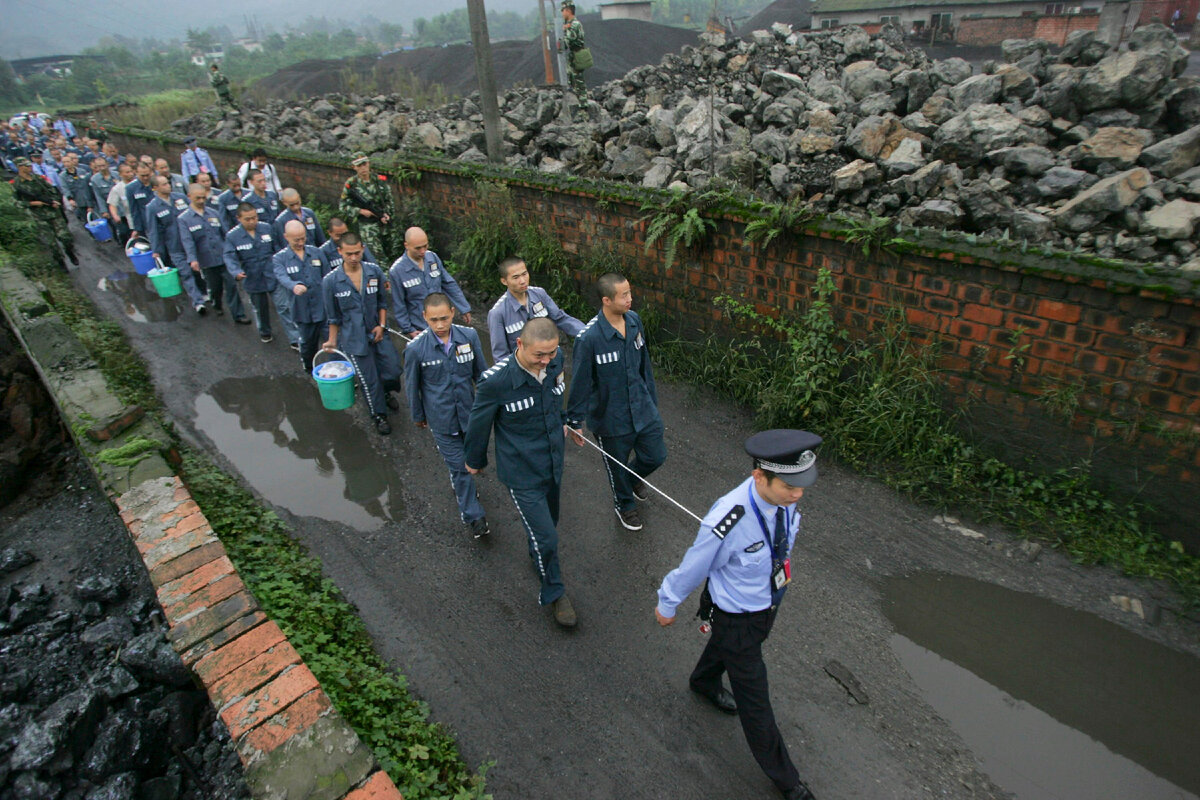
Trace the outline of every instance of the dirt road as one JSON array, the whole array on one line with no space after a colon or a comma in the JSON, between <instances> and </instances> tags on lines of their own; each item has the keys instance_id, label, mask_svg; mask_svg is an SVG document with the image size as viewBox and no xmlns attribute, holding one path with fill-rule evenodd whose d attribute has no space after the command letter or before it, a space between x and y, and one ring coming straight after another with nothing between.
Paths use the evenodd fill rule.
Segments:
<instances>
[{"instance_id":1,"label":"dirt road","mask_svg":"<svg viewBox=\"0 0 1200 800\"><path fill-rule=\"evenodd\" d=\"M536 601L536 585L515 511L490 468L480 486L493 531L489 541L474 542L460 523L446 473L428 434L396 415L391 437L375 435L360 404L349 412L323 412L293 353L281 339L263 346L253 330L152 296L115 247L85 242L77 231L83 256L76 280L105 313L120 321L149 366L166 406L181 432L241 476L290 523L361 612L380 649L431 707L434 718L452 727L470 764L492 761L487 783L497 800L568 798L741 798L777 796L748 752L737 722L700 703L687 690L686 678L704 642L693 621L695 597L681 607L680 624L664 631L654 621L655 590L695 537L695 525L659 498L644 504L645 530L628 533L616 524L601 463L593 451L568 445L560 529L563 576L582 620L576 632L559 631ZM881 486L826 464L820 482L803 500L804 526L793 557L795 579L766 648L776 713L793 758L819 798L1004 797L980 766L981 757L994 777L998 761L971 747L943 718L906 669L883 594L887 579L917 573L948 573L1031 594L1107 619L1106 627L1198 654L1197 628L1166 613L1157 627L1116 608L1110 595L1148 598L1163 591L1098 569L1084 569L1049 551L1032 561L1001 531L969 535L933 521L937 512L907 502ZM749 471L740 443L752 428L746 413L680 385L659 382L669 458L654 480L698 514ZM869 702L858 704L824 669L834 659L859 678ZM958 609L954 598L931 601L919 617L952 620ZM1146 671L1134 691L1158 692L1165 681ZM1179 746L1195 752L1195 730L1184 728ZM1179 785L1194 779L1185 769L1169 776ZM1045 671L1054 673L1056 654L1044 651Z\"/></svg>"}]
</instances>

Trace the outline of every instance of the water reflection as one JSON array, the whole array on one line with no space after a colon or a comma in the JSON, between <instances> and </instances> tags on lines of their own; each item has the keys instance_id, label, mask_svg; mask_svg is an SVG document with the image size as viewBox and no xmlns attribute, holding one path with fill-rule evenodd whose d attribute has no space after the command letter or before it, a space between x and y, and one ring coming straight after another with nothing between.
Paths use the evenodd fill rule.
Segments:
<instances>
[{"instance_id":1,"label":"water reflection","mask_svg":"<svg viewBox=\"0 0 1200 800\"><path fill-rule=\"evenodd\" d=\"M135 272L115 271L100 279L98 286L100 290L114 294L121 299L124 313L136 322L171 322L179 317L183 309L184 295L164 299L159 296L148 278Z\"/></svg>"}]
</instances>

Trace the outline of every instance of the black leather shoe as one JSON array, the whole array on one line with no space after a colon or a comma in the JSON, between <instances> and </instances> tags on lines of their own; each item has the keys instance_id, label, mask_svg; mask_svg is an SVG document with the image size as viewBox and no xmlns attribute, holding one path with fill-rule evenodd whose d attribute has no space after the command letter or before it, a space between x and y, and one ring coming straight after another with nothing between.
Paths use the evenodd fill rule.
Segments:
<instances>
[{"instance_id":1,"label":"black leather shoe","mask_svg":"<svg viewBox=\"0 0 1200 800\"><path fill-rule=\"evenodd\" d=\"M385 392L385 401L388 408L394 411L399 410L400 404L397 398L390 392Z\"/></svg>"},{"instance_id":2,"label":"black leather shoe","mask_svg":"<svg viewBox=\"0 0 1200 800\"><path fill-rule=\"evenodd\" d=\"M722 687L715 693L701 690L691 686L692 691L706 700L723 713L733 715L737 713L737 706L732 693Z\"/></svg>"},{"instance_id":3,"label":"black leather shoe","mask_svg":"<svg viewBox=\"0 0 1200 800\"><path fill-rule=\"evenodd\" d=\"M392 429L385 415L380 415L375 418L375 426L378 433L382 435L389 435Z\"/></svg>"},{"instance_id":4,"label":"black leather shoe","mask_svg":"<svg viewBox=\"0 0 1200 800\"><path fill-rule=\"evenodd\" d=\"M815 800L815 798L805 783L801 781L800 783L783 793L784 800Z\"/></svg>"}]
</instances>

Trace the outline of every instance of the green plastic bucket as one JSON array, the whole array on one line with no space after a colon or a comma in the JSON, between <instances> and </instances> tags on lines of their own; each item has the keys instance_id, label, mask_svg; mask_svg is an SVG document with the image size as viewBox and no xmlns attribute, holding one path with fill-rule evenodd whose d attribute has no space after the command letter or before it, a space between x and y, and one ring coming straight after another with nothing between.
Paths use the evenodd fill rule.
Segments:
<instances>
[{"instance_id":1,"label":"green plastic bucket","mask_svg":"<svg viewBox=\"0 0 1200 800\"><path fill-rule=\"evenodd\" d=\"M148 276L153 284L158 294L162 298L169 298L181 294L182 290L181 282L176 268L172 268L167 271L159 274L149 274Z\"/></svg>"},{"instance_id":2,"label":"green plastic bucket","mask_svg":"<svg viewBox=\"0 0 1200 800\"><path fill-rule=\"evenodd\" d=\"M343 353L333 351L347 360L339 361L330 361L319 364L315 363L315 356L312 375L317 384L323 406L328 410L342 410L350 408L354 404L355 396L355 388L354 384L355 374L353 365ZM338 362L349 369L349 373L341 377L329 379L321 377L318 372L324 365ZM323 355L324 350L316 355Z\"/></svg>"}]
</instances>

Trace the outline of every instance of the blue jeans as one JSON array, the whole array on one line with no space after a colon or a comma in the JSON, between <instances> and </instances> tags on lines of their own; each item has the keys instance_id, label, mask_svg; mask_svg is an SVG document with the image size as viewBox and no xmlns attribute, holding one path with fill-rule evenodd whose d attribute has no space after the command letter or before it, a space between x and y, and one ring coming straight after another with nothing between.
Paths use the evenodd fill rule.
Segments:
<instances>
[{"instance_id":1,"label":"blue jeans","mask_svg":"<svg viewBox=\"0 0 1200 800\"><path fill-rule=\"evenodd\" d=\"M473 478L464 465L463 433L441 433L431 429L435 444L449 471L452 486L456 496L462 521L468 523L484 518L485 513L480 503Z\"/></svg>"}]
</instances>

